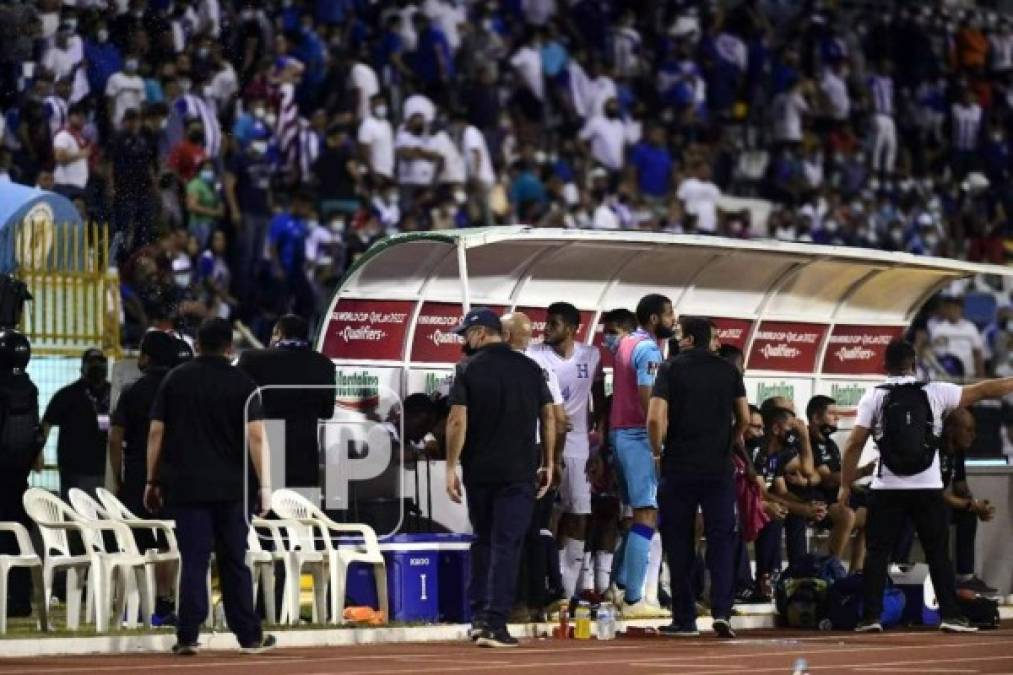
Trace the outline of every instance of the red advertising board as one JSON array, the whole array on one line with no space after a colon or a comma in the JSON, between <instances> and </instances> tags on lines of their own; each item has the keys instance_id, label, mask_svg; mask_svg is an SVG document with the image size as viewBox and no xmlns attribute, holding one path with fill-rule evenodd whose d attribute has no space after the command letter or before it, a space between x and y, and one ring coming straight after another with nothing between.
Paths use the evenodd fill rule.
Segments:
<instances>
[{"instance_id":1,"label":"red advertising board","mask_svg":"<svg viewBox=\"0 0 1013 675\"><path fill-rule=\"evenodd\" d=\"M340 299L332 312L326 330L323 346L323 354L333 359L401 360L404 340L414 303L410 301Z\"/></svg>"},{"instance_id":2,"label":"red advertising board","mask_svg":"<svg viewBox=\"0 0 1013 675\"><path fill-rule=\"evenodd\" d=\"M886 346L893 340L901 336L904 329L900 327L866 326L843 325L834 327L829 339L821 370L824 374L871 375L884 373L884 361Z\"/></svg>"},{"instance_id":3,"label":"red advertising board","mask_svg":"<svg viewBox=\"0 0 1013 675\"><path fill-rule=\"evenodd\" d=\"M532 342L541 342L544 333L546 320L546 308L526 307L517 307L516 311L526 314L532 320ZM584 342L587 336L587 332L594 313L590 311L580 311L580 324L575 339L578 342Z\"/></svg>"},{"instance_id":4,"label":"red advertising board","mask_svg":"<svg viewBox=\"0 0 1013 675\"><path fill-rule=\"evenodd\" d=\"M416 362L437 363L455 363L460 360L462 339L453 333L453 329L461 323L463 317L462 305L458 303L426 302L422 306L415 327L411 350L411 360ZM502 315L503 307L490 307L494 311Z\"/></svg>"},{"instance_id":5,"label":"red advertising board","mask_svg":"<svg viewBox=\"0 0 1013 675\"><path fill-rule=\"evenodd\" d=\"M754 370L811 373L815 370L817 355L827 331L827 326L821 324L765 321L760 323L749 355L747 369Z\"/></svg>"},{"instance_id":6,"label":"red advertising board","mask_svg":"<svg viewBox=\"0 0 1013 675\"><path fill-rule=\"evenodd\" d=\"M713 318L712 320L718 329L719 339L721 344L730 344L744 351L748 342L753 324L751 320L727 318Z\"/></svg>"}]
</instances>

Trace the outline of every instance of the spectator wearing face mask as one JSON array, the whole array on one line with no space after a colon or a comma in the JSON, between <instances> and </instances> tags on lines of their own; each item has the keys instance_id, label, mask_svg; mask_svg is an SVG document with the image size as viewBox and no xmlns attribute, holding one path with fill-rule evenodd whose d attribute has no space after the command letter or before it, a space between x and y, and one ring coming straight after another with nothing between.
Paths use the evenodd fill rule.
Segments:
<instances>
[{"instance_id":1,"label":"spectator wearing face mask","mask_svg":"<svg viewBox=\"0 0 1013 675\"><path fill-rule=\"evenodd\" d=\"M123 70L112 75L108 80L104 91L108 104L109 110L108 114L114 128L118 129L121 125L125 112L130 109L139 109L144 99L144 80L137 74L138 68L138 58L134 55L128 55L124 62Z\"/></svg>"},{"instance_id":2,"label":"spectator wearing face mask","mask_svg":"<svg viewBox=\"0 0 1013 675\"><path fill-rule=\"evenodd\" d=\"M404 212L412 211L420 193L431 188L440 171L443 159L433 146L432 139L427 130L423 113L419 112L408 117L407 122L398 132L395 142L395 148L397 159L397 178L401 193L401 207Z\"/></svg>"},{"instance_id":3,"label":"spectator wearing face mask","mask_svg":"<svg viewBox=\"0 0 1013 675\"><path fill-rule=\"evenodd\" d=\"M357 190L358 184L358 175L354 142L350 137L347 126L340 124L334 124L327 130L326 143L323 149L312 168L316 179L321 213L327 214L337 212L344 214L354 213L358 208Z\"/></svg>"},{"instance_id":4,"label":"spectator wearing face mask","mask_svg":"<svg viewBox=\"0 0 1013 675\"><path fill-rule=\"evenodd\" d=\"M593 161L607 170L610 176L610 184L614 186L618 180L618 172L623 168L624 154L626 142L625 128L620 116L619 101L613 96L606 103L604 110L604 115L591 117L580 133L580 139L587 144L587 152Z\"/></svg>"},{"instance_id":5,"label":"spectator wearing face mask","mask_svg":"<svg viewBox=\"0 0 1013 675\"><path fill-rule=\"evenodd\" d=\"M365 164L374 187L393 181L395 157L393 127L388 119L389 109L383 94L374 94L369 101L369 114L364 117L358 128L357 139L359 146L359 155Z\"/></svg>"},{"instance_id":6,"label":"spectator wearing face mask","mask_svg":"<svg viewBox=\"0 0 1013 675\"><path fill-rule=\"evenodd\" d=\"M84 41L84 57L87 81L91 92L107 92L108 80L115 74L122 71L124 66L124 59L119 48L110 38L110 33L105 23L99 23L90 37Z\"/></svg>"},{"instance_id":7,"label":"spectator wearing face mask","mask_svg":"<svg viewBox=\"0 0 1013 675\"><path fill-rule=\"evenodd\" d=\"M88 80L82 67L84 59L84 44L80 37L76 35L77 23L76 19L66 18L62 20L54 42L44 53L40 65L53 75L56 79L71 78L74 83L72 89L71 102L77 102L89 94L89 85Z\"/></svg>"},{"instance_id":8,"label":"spectator wearing face mask","mask_svg":"<svg viewBox=\"0 0 1013 675\"><path fill-rule=\"evenodd\" d=\"M213 163L208 159L201 164L199 174L187 183L186 190L187 199L186 203L189 216L188 228L192 235L196 237L199 249L202 250L209 245L211 234L220 218L224 217L224 206L216 185L216 175Z\"/></svg>"},{"instance_id":9,"label":"spectator wearing face mask","mask_svg":"<svg viewBox=\"0 0 1013 675\"><path fill-rule=\"evenodd\" d=\"M71 199L82 196L88 183L90 173L88 161L92 154L93 147L83 134L86 110L82 104L75 104L69 109L67 126L55 135L53 142L53 149L56 166L54 173L55 184L54 190Z\"/></svg>"}]
</instances>

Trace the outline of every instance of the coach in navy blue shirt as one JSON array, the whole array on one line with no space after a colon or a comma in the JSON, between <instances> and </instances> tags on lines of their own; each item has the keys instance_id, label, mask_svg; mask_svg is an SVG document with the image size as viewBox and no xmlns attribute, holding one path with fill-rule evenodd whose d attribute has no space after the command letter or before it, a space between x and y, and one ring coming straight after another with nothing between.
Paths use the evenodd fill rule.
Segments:
<instances>
[{"instance_id":1,"label":"coach in navy blue shirt","mask_svg":"<svg viewBox=\"0 0 1013 675\"><path fill-rule=\"evenodd\" d=\"M447 493L454 502L462 502L461 482L456 471L459 458L462 466L469 516L475 536L471 549L471 578L469 592L473 615L472 638L485 647L514 647L518 642L506 630L506 621L514 601L521 550L537 497L543 496L551 480L555 434L552 400L540 367L525 354L515 351L502 339L500 318L488 308L470 311L455 332L465 338L464 352L474 356L459 364L450 396L451 408L446 427L447 449ZM541 421L541 454L535 438Z\"/></svg>"},{"instance_id":2,"label":"coach in navy blue shirt","mask_svg":"<svg viewBox=\"0 0 1013 675\"><path fill-rule=\"evenodd\" d=\"M736 546L735 490L732 444L740 444L750 418L742 376L731 364L708 350L711 337L710 321L699 318L682 318L680 322L682 333L679 356L662 364L656 377L648 412L648 435L655 456L661 455L661 477L658 493L660 530L672 572L673 624L661 630L672 635L697 635L695 606L690 569L695 557L695 521L698 508L702 509L707 545L707 564L711 577L711 607L714 631L721 637L734 637L730 622L734 593L734 554Z\"/></svg>"}]
</instances>

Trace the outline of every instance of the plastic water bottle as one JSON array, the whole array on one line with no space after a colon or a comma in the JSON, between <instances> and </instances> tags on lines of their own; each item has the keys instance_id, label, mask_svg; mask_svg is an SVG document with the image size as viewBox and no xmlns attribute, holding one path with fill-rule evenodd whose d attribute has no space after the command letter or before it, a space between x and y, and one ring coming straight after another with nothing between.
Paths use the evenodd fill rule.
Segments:
<instances>
[{"instance_id":1,"label":"plastic water bottle","mask_svg":"<svg viewBox=\"0 0 1013 675\"><path fill-rule=\"evenodd\" d=\"M795 662L792 675L809 675L808 666L806 659L802 658L798 658Z\"/></svg>"},{"instance_id":2,"label":"plastic water bottle","mask_svg":"<svg viewBox=\"0 0 1013 675\"><path fill-rule=\"evenodd\" d=\"M616 633L616 626L615 611L611 603L605 602L600 605L597 615L597 640L611 640L615 639Z\"/></svg>"}]
</instances>

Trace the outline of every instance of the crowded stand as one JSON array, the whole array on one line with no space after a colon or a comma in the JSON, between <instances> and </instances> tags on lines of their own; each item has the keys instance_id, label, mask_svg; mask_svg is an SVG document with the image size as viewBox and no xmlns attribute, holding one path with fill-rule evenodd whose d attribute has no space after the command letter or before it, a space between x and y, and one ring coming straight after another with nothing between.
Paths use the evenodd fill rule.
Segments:
<instances>
[{"instance_id":1,"label":"crowded stand","mask_svg":"<svg viewBox=\"0 0 1013 675\"><path fill-rule=\"evenodd\" d=\"M512 298L507 308L458 305L430 295L379 301L396 308L372 323L413 323L395 349L381 354L386 336L353 316L367 316L368 302L338 291L395 234L519 225L579 235L581 230L702 235L676 241L733 248L764 241L755 259L800 251L796 243L891 254L900 266L934 257L1006 266L1013 209L1013 17L973 4L817 0L15 0L0 4L0 180L52 191L71 201L84 222L108 223L110 267L119 275L121 353L137 354L142 378L113 384L103 349L88 349L78 379L60 388L37 414L42 446L56 436L60 499L117 497L129 519L175 516L183 558L150 574L140 612L177 629L176 655L196 655L200 627L210 612L204 586L213 529L229 625L248 654L276 645L260 623L276 623L268 589L249 593L246 513L206 506L222 496L302 525L315 518L327 547L316 546L312 624L348 618L329 517L365 524L360 561L382 567L375 536L388 521L379 512L318 508L324 483L318 424L350 410L381 425L400 456L351 498L392 502L386 489L410 470L415 483L406 529L433 532L432 477L424 528L419 484L423 461L445 463L447 500L466 509L471 544L470 637L482 647L517 645L506 624L582 619L664 620L659 634L695 637L703 615L720 638L736 638L732 623L747 604L767 607L783 626L882 632L892 609L888 576L926 562L937 595L936 626L954 634L991 624L969 614L999 592L978 576L978 525L997 514L989 500L974 497L965 459L974 457L977 404L990 401L999 447L991 454L1013 457L1013 276L953 272L877 345L888 378L850 401L807 390L803 399L744 381L753 343L722 340L718 321L730 313L679 315L679 301L655 289L592 310L567 295L545 304L538 318ZM285 418L286 475L274 491L259 459L240 467L259 483L254 497L211 475L268 440L263 420ZM340 359L403 366L403 403L381 411L381 388L350 406L363 381L345 378ZM420 361L453 366L423 388L408 376L424 318L445 329ZM290 545L286 566L304 553L284 525L255 522L270 557ZM277 621L301 622L298 583L279 581ZM26 572L5 606L13 617L31 616L34 605ZM0 365L23 377L27 364L7 358L10 324L0 330ZM373 624L384 624L389 592L377 571ZM46 498L32 487L17 518L46 527L31 507ZM341 324L348 355L327 351L328 327ZM355 330L376 332L377 354L355 351ZM292 399L256 388L303 385ZM795 373L822 373L815 346L808 366ZM745 333L768 322L761 304ZM878 443L882 458L870 462L863 449ZM136 539L165 553L166 539ZM947 534L955 524L955 555L950 559Z\"/></svg>"}]
</instances>

